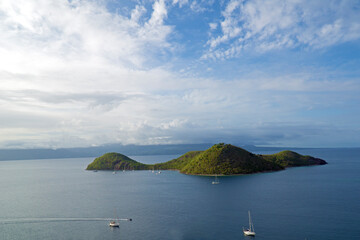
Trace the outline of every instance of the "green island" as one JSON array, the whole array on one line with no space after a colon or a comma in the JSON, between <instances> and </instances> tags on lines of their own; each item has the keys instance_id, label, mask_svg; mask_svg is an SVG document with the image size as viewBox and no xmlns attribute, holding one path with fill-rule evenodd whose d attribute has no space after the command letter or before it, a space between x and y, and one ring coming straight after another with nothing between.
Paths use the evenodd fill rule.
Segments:
<instances>
[{"instance_id":1,"label":"green island","mask_svg":"<svg viewBox=\"0 0 360 240\"><path fill-rule=\"evenodd\" d=\"M228 144L221 143L215 145L204 151L194 151L188 152L178 158L163 163L151 164L144 164L136 161L126 156L119 153L107 153L100 157L96 158L93 162L88 165L86 170L151 170L156 169L167 170L176 170L182 173L192 175L233 175L257 173L262 172L283 170L288 167L319 165L327 164L327 162L321 159L302 155L292 151L284 151L277 153L268 155L258 154L254 154L239 147Z\"/></svg>"}]
</instances>

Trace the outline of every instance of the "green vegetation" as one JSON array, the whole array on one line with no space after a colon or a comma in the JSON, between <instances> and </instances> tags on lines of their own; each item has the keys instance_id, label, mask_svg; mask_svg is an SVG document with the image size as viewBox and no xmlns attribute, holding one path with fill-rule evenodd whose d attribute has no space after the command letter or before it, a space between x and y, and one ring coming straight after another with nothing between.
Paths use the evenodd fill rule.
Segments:
<instances>
[{"instance_id":1,"label":"green vegetation","mask_svg":"<svg viewBox=\"0 0 360 240\"><path fill-rule=\"evenodd\" d=\"M182 169L193 159L198 155L202 153L202 151L193 151L189 152L176 159L174 159L164 163L157 164L156 163L154 167L157 168L173 170L178 170Z\"/></svg>"},{"instance_id":2,"label":"green vegetation","mask_svg":"<svg viewBox=\"0 0 360 240\"><path fill-rule=\"evenodd\" d=\"M117 153L107 153L102 156L95 159L92 163L88 165L87 170L140 170L144 170L148 169L148 165L143 164L136 161L124 155Z\"/></svg>"},{"instance_id":3,"label":"green vegetation","mask_svg":"<svg viewBox=\"0 0 360 240\"><path fill-rule=\"evenodd\" d=\"M311 165L323 165L327 162L321 159L308 156L304 156L292 151L283 151L278 153L270 155L262 155L262 156L265 160L275 162L275 163L284 167L308 166Z\"/></svg>"},{"instance_id":4,"label":"green vegetation","mask_svg":"<svg viewBox=\"0 0 360 240\"><path fill-rule=\"evenodd\" d=\"M94 160L87 168L87 170L108 170L119 169L132 170L130 169L139 170L159 169L166 170L178 170L182 173L196 175L226 175L247 174L268 171L274 171L281 170L287 167L315 165L321 165L327 163L323 160L309 156L304 156L291 151L285 151L270 155L260 155L254 154L243 149L229 144L220 143L213 146L205 151L192 151L185 154L178 158L167 162L150 165L140 163L121 154L115 153L108 153Z\"/></svg>"},{"instance_id":5,"label":"green vegetation","mask_svg":"<svg viewBox=\"0 0 360 240\"><path fill-rule=\"evenodd\" d=\"M241 148L233 146L229 144L216 144L209 149L205 151L201 152L192 158L183 168L179 169L182 173L189 174L198 174L211 175L215 174L224 175L244 174L253 173L267 171L272 171L284 169L273 162L267 161L263 159L257 155L251 153Z\"/></svg>"}]
</instances>

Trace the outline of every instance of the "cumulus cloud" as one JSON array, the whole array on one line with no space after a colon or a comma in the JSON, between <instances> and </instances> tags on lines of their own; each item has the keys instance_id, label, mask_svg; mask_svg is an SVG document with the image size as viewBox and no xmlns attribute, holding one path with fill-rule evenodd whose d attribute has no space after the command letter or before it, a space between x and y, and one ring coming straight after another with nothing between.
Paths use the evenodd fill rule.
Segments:
<instances>
[{"instance_id":1,"label":"cumulus cloud","mask_svg":"<svg viewBox=\"0 0 360 240\"><path fill-rule=\"evenodd\" d=\"M303 46L317 49L326 47L340 43L355 40L360 38L360 21L358 17L359 14L358 1L289 1L266 1L256 0L252 1L232 0L227 3L225 8L222 12L222 19L219 23L222 30L220 34L214 33L208 41L209 50L203 56L203 58L222 59L238 57L244 50L251 49L260 52L264 52L276 49L292 48Z\"/></svg>"},{"instance_id":2,"label":"cumulus cloud","mask_svg":"<svg viewBox=\"0 0 360 240\"><path fill-rule=\"evenodd\" d=\"M162 89L162 83L171 74L157 67L157 62L152 61L155 51L158 57L166 48L171 47L167 40L168 35L172 32L172 27L163 23L167 16L167 8L164 0L155 1L149 10L139 4L133 8L129 17L109 12L105 5L97 1L9 1L5 0L0 2L0 74L1 79L0 88L1 93L0 102L0 110L7 115L7 124L2 124L1 133L22 132L29 137L29 141L36 139L40 142L46 142L48 138L58 139L57 144L61 145L63 138L74 138L78 144L89 144L101 131L101 124L109 124L109 130L117 126L108 122L115 122L130 109L137 109L136 105L130 108L127 104L135 102L146 102L146 92ZM108 115L112 120L104 120L95 116L99 114ZM9 134L2 134L1 142L10 141ZM12 138L21 137L15 133ZM145 15L148 10L152 15ZM170 84L163 83L164 88Z\"/></svg>"},{"instance_id":3,"label":"cumulus cloud","mask_svg":"<svg viewBox=\"0 0 360 240\"><path fill-rule=\"evenodd\" d=\"M2 35L1 43L3 54L10 57L10 53L21 54L28 52L24 57L33 58L46 62L51 59L50 64L56 64L62 61L93 61L94 64L106 61L125 66L141 67L146 59L144 52L148 47L162 49L165 45L167 36L171 31L171 27L164 25L163 20L167 14L164 1L156 1L153 6L152 17L143 23L140 20L145 10L143 6L138 6L133 10L130 18L119 15L110 14L104 6L92 1L75 1L71 2L65 1L50 2L44 1L2 1L0 6L2 26L1 25Z\"/></svg>"},{"instance_id":4,"label":"cumulus cloud","mask_svg":"<svg viewBox=\"0 0 360 240\"><path fill-rule=\"evenodd\" d=\"M152 60L155 52L158 56L164 53L164 49L171 47L167 40L168 35L172 32L172 27L165 24L164 20L167 16L167 10L164 1L155 1L152 7L150 17L145 16L146 10L144 6L138 5L132 10L129 18L125 16L110 13L105 6L96 1L58 1L54 2L44 1L5 1L0 2L0 35L0 75L2 79L1 88L13 90L20 89L30 89L70 91L87 88L89 90L106 90L112 83L114 88L121 86L130 86L126 82L138 81L146 75L151 75L143 69L156 68L157 62ZM97 84L100 79L108 84ZM153 74L160 74L159 70L153 70Z\"/></svg>"}]
</instances>

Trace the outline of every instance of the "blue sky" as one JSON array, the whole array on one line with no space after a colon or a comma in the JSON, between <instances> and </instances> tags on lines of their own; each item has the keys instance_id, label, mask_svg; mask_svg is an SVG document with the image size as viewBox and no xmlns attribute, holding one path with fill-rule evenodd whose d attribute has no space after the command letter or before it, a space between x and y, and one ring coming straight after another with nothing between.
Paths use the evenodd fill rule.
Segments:
<instances>
[{"instance_id":1,"label":"blue sky","mask_svg":"<svg viewBox=\"0 0 360 240\"><path fill-rule=\"evenodd\" d=\"M239 145L248 144L272 146L315 147L360 147L360 2L353 0L320 1L275 0L271 1L251 0L213 0L102 0L86 1L2 0L0 7L0 148L69 147L95 146L110 143L145 144L211 143L224 142Z\"/></svg>"}]
</instances>

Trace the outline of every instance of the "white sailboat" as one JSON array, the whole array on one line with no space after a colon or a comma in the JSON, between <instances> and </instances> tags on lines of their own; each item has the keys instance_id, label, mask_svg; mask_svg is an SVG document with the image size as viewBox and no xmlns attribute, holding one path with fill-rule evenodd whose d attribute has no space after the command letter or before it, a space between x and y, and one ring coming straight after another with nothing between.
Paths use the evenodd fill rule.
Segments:
<instances>
[{"instance_id":1,"label":"white sailboat","mask_svg":"<svg viewBox=\"0 0 360 240\"><path fill-rule=\"evenodd\" d=\"M213 182L212 180L212 184L219 184L220 183L217 177L217 175L215 175L215 180Z\"/></svg>"},{"instance_id":2,"label":"white sailboat","mask_svg":"<svg viewBox=\"0 0 360 240\"><path fill-rule=\"evenodd\" d=\"M116 215L116 209L115 212L115 219L111 220L109 224L110 227L114 227L119 228L119 220L117 216Z\"/></svg>"},{"instance_id":3,"label":"white sailboat","mask_svg":"<svg viewBox=\"0 0 360 240\"><path fill-rule=\"evenodd\" d=\"M119 228L119 222L114 220L112 220L111 222L110 220L109 226L111 227L115 227Z\"/></svg>"},{"instance_id":4,"label":"white sailboat","mask_svg":"<svg viewBox=\"0 0 360 240\"><path fill-rule=\"evenodd\" d=\"M250 210L249 212L248 210L249 220L249 227L250 228L246 229L243 228L244 235L249 236L255 236L254 226L251 220Z\"/></svg>"}]
</instances>

